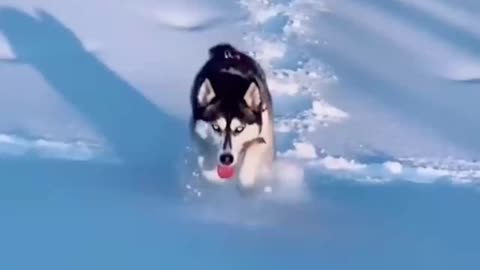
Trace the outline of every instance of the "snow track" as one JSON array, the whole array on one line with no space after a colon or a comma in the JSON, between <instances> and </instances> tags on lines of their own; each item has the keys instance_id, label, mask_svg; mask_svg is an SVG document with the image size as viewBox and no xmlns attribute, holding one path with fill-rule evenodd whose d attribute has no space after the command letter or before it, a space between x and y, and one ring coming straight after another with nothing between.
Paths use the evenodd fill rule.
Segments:
<instances>
[{"instance_id":1,"label":"snow track","mask_svg":"<svg viewBox=\"0 0 480 270\"><path fill-rule=\"evenodd\" d=\"M281 1L241 0L241 4L249 11L250 18L247 24L247 33L244 38L246 48L251 49L250 54L261 62L270 78L269 83L276 103L276 129L281 143L279 156L301 164L306 168L335 177L345 177L356 181L372 183L383 183L395 180L404 180L423 183L443 180L458 184L473 184L480 183L480 163L461 159L433 157L427 158L421 154L413 156L372 154L359 143L352 149L347 148L346 153L354 151L355 155L329 153L326 149L333 139L316 143L315 136L322 137L324 131L333 130L348 122L353 115L346 108L330 103L328 99L328 93L337 90L339 80L333 67L326 65L324 59L315 54L311 47L328 46L328 39L322 40L315 28L316 24L331 13L347 14L354 18L352 5L352 1L331 2L301 0ZM463 60L455 49L441 47L441 43L433 41L427 33L414 33L415 38L429 44L438 44L436 54ZM440 12L447 7L428 2L419 6L422 10L431 7L429 11L438 16L446 14ZM473 31L472 26L452 14L446 21ZM381 20L394 23L395 20L378 11L369 16L372 23L377 17ZM391 30L376 20L375 25L384 31ZM404 24L396 23L388 26L407 29ZM404 33L396 36L398 42L402 42L402 37L410 33ZM366 9L367 4L354 7ZM369 128L367 122L364 127L356 128ZM379 129L383 122L378 122Z\"/></svg>"}]
</instances>

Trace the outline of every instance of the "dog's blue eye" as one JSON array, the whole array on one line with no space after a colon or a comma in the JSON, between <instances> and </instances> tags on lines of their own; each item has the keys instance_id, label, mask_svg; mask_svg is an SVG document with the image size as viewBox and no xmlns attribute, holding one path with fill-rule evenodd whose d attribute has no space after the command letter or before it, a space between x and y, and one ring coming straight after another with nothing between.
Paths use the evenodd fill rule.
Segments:
<instances>
[{"instance_id":1,"label":"dog's blue eye","mask_svg":"<svg viewBox=\"0 0 480 270\"><path fill-rule=\"evenodd\" d=\"M234 132L237 134L241 133L244 129L246 127L244 126L240 126L236 128L235 128Z\"/></svg>"},{"instance_id":2,"label":"dog's blue eye","mask_svg":"<svg viewBox=\"0 0 480 270\"><path fill-rule=\"evenodd\" d=\"M219 126L215 124L213 124L211 125L213 130L216 132L220 132L221 130Z\"/></svg>"}]
</instances>

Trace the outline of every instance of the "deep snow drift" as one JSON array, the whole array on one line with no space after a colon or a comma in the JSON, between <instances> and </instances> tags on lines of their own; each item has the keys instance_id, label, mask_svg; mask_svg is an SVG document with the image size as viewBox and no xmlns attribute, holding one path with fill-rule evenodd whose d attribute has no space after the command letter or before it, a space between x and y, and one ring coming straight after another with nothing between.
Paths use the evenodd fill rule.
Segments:
<instances>
[{"instance_id":1,"label":"deep snow drift","mask_svg":"<svg viewBox=\"0 0 480 270\"><path fill-rule=\"evenodd\" d=\"M474 214L480 199L477 189L480 173L479 115L480 45L479 3L472 1L391 0L387 1L322 0L156 1L60 1L0 0L0 218L0 269L173 268L243 269L247 268L304 269L470 269L475 266L479 239L477 232L480 221ZM244 197L228 186L214 187L201 182L189 168L187 128L189 90L194 74L206 58L208 48L218 42L230 42L254 56L266 69L274 96L279 153L277 184L255 197Z\"/></svg>"}]
</instances>

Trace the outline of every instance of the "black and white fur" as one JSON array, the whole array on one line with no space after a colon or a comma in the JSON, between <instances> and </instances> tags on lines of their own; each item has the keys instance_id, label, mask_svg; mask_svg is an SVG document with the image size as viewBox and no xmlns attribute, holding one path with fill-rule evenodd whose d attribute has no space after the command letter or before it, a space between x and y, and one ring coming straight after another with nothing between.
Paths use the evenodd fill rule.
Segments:
<instances>
[{"instance_id":1,"label":"black and white fur","mask_svg":"<svg viewBox=\"0 0 480 270\"><path fill-rule=\"evenodd\" d=\"M243 187L253 187L260 179L264 173L268 173L275 157L275 141L273 127L273 112L271 95L267 85L265 73L258 63L251 57L239 51L230 44L221 43L211 48L209 58L196 75L191 92L191 102L192 112L190 126L192 136L199 151L198 163L203 176L208 180L214 182L223 182L217 174L216 169L217 164L229 164L235 168L235 177Z\"/></svg>"}]
</instances>

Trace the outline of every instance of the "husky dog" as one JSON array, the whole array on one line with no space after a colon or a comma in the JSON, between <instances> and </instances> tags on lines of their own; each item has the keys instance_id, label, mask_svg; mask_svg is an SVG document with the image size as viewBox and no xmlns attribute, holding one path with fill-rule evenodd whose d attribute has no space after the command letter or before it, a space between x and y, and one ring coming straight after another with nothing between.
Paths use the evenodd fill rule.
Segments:
<instances>
[{"instance_id":1,"label":"husky dog","mask_svg":"<svg viewBox=\"0 0 480 270\"><path fill-rule=\"evenodd\" d=\"M254 59L227 43L221 43L209 48L209 58L195 77L191 91L191 100L192 112L190 122L191 134L199 152L198 164L203 175L207 180L214 182L223 182L230 179L238 179L242 187L254 187L264 174L270 171L275 156L272 100L264 71Z\"/></svg>"}]
</instances>

